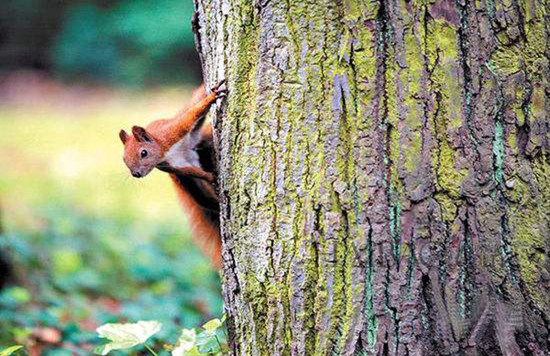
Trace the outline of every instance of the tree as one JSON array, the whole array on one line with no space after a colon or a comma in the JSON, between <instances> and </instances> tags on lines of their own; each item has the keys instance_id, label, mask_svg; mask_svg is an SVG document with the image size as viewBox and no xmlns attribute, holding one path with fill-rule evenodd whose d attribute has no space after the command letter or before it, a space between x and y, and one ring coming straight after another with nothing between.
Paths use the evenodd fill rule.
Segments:
<instances>
[{"instance_id":1,"label":"tree","mask_svg":"<svg viewBox=\"0 0 550 356\"><path fill-rule=\"evenodd\" d=\"M225 76L230 91L215 124L219 158L224 270L223 289L233 355L544 355L550 350L550 216L550 137L549 2L544 0L372 1L195 0L197 12L195 23L196 38L207 82L213 84Z\"/></svg>"}]
</instances>

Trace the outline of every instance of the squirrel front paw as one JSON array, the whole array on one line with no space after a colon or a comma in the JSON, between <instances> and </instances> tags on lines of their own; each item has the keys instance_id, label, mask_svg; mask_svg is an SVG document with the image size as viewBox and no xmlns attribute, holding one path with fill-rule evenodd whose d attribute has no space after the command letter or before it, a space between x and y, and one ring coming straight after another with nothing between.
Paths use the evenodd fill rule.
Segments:
<instances>
[{"instance_id":1,"label":"squirrel front paw","mask_svg":"<svg viewBox=\"0 0 550 356\"><path fill-rule=\"evenodd\" d=\"M217 97L225 97L227 94L227 89L224 85L226 81L226 79L222 79L217 85L212 88L212 92L216 94Z\"/></svg>"}]
</instances>

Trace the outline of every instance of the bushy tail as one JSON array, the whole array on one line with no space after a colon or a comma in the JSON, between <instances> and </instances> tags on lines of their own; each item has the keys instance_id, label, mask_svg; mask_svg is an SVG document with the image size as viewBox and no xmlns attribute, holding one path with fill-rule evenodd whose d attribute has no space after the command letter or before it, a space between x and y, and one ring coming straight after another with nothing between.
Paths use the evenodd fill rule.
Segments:
<instances>
[{"instance_id":1,"label":"bushy tail","mask_svg":"<svg viewBox=\"0 0 550 356\"><path fill-rule=\"evenodd\" d=\"M186 215L192 231L192 235L195 243L211 261L215 268L221 268L221 240L219 226L219 214L217 210L211 210L201 206L195 197L190 193L189 189L197 189L197 187L187 187L186 182L195 178L189 178L183 179L171 174L171 177L175 185L178 197L183 206Z\"/></svg>"}]
</instances>

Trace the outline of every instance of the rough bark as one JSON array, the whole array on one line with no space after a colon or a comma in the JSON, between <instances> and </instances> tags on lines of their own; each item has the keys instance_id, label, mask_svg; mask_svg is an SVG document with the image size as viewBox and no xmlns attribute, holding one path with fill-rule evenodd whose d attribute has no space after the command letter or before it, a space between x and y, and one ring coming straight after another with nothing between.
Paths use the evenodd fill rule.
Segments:
<instances>
[{"instance_id":1,"label":"rough bark","mask_svg":"<svg viewBox=\"0 0 550 356\"><path fill-rule=\"evenodd\" d=\"M196 0L195 28L206 81L211 85L226 77L229 94L217 116L216 139L219 157L224 270L223 289L233 355L544 355L550 350L550 233L549 2L545 0L517 1L500 0L382 1Z\"/></svg>"}]
</instances>

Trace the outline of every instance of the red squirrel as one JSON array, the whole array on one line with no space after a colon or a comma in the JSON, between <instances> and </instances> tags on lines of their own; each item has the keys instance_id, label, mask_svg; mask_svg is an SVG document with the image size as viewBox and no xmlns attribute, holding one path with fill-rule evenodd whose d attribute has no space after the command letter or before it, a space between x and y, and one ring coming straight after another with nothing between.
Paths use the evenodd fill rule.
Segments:
<instances>
[{"instance_id":1,"label":"red squirrel","mask_svg":"<svg viewBox=\"0 0 550 356\"><path fill-rule=\"evenodd\" d=\"M125 147L123 159L133 177L142 178L156 168L168 173L173 181L178 195L191 226L193 236L195 241L210 258L215 267L219 268L221 264L221 242L219 224L219 202L217 194L213 185L215 181L215 165L212 141L212 124L203 122L205 115L209 108L217 99L225 96L226 90L220 89L225 81L221 81L217 86L213 88L211 94L207 94L204 85L195 91L190 102L187 107L177 113L174 118L157 120L152 122L145 128L138 126L132 126L132 136L121 129L119 136Z\"/></svg>"}]
</instances>

